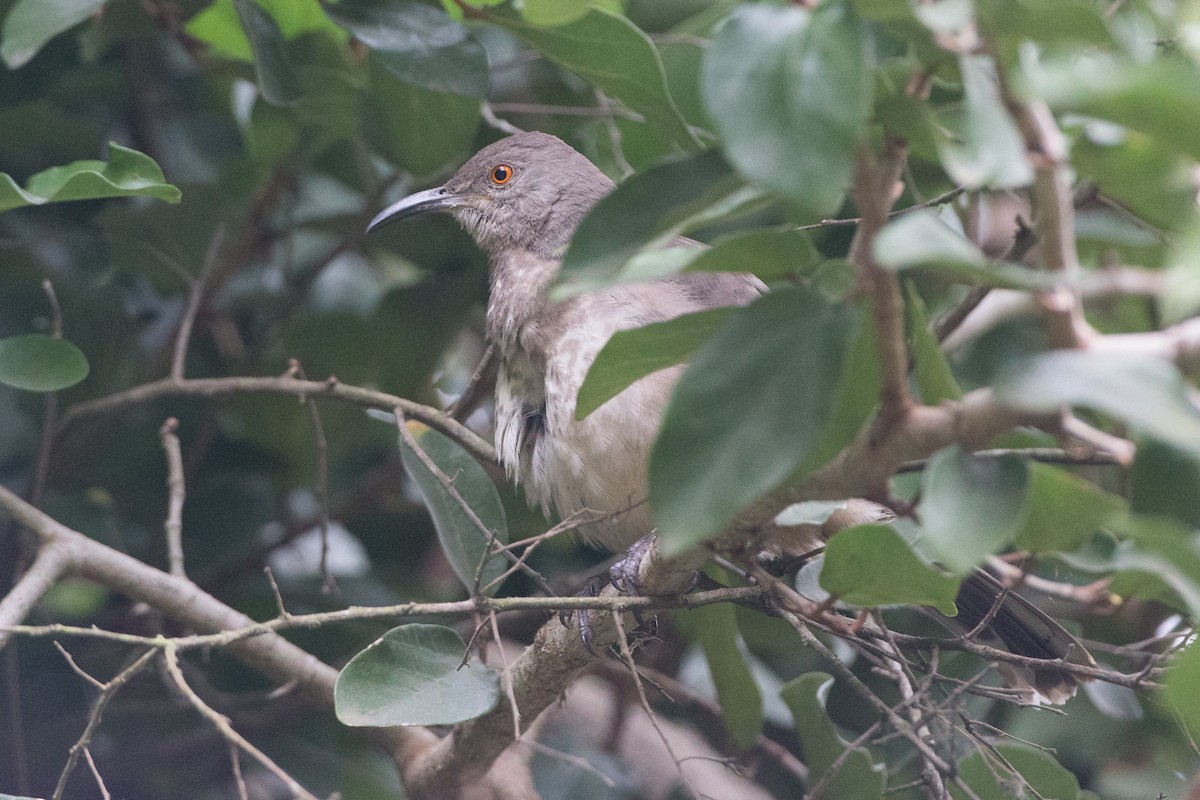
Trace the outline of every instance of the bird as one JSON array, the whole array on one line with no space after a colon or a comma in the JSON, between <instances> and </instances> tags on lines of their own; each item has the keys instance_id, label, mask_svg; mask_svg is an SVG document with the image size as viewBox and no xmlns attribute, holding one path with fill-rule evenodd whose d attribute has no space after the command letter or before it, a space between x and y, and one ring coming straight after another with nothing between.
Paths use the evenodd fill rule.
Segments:
<instances>
[{"instance_id":1,"label":"bird","mask_svg":"<svg viewBox=\"0 0 1200 800\"><path fill-rule=\"evenodd\" d=\"M489 144L465 162L445 184L409 195L383 209L368 225L367 231L417 215L443 211L456 219L489 258L489 290L485 334L496 353L495 448L510 480L522 487L530 504L561 518L584 514L578 532L585 541L614 553L629 550L630 556L613 569L628 589L630 569L653 543L653 522L647 498L647 462L670 396L685 367L675 366L644 376L583 419L575 419L576 395L593 361L612 334L702 310L748 305L769 289L750 273L694 272L638 284L609 286L554 301L549 291L560 270L562 258L580 222L616 185L591 161L558 137L542 132L522 132ZM959 599L960 616L950 627L970 630L982 622L981 640L1033 658L1095 664L1084 648L1056 621L982 571L966 578ZM1006 668L1006 678L1032 698L1061 702L1074 693L1076 677L1049 664L1044 668ZM885 519L890 512L877 504L853 500L839 524ZM703 247L697 242L680 236L670 246Z\"/></svg>"}]
</instances>

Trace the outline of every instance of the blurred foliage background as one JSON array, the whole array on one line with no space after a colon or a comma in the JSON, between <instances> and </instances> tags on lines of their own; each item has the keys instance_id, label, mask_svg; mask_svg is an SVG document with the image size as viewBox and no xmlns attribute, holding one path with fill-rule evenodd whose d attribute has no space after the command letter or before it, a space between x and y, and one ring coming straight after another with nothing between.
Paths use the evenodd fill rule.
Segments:
<instances>
[{"instance_id":1,"label":"blurred foliage background","mask_svg":"<svg viewBox=\"0 0 1200 800\"><path fill-rule=\"evenodd\" d=\"M1168 283L1154 298L1115 290L1088 310L1102 332L1142 331L1190 316L1197 304L1195 162L1200 153L1200 52L1196 3L1147 0L1104 2L827 0L802 43L771 22L788 7L718 0L526 0L519 9L488 2L258 0L0 0L0 170L38 196L30 178L53 166L118 156L109 141L150 156L182 197L136 189L130 197L16 206L0 215L0 337L52 332L55 314L42 282L52 283L65 337L85 354L88 378L49 397L0 385L0 480L73 528L152 564L164 565L165 463L157 431L167 416L179 418L188 486L184 542L189 575L208 592L260 619L277 610L262 567L270 564L291 612L463 596L415 488L405 477L392 427L355 407L323 403L333 588L319 570L322 480L311 413L293 398L260 395L161 400L75 421L57 434L41 473L42 421L74 404L163 377L193 280L205 286L185 364L188 378L285 374L294 358L308 377L371 387L440 407L460 394L481 355L487 276L483 256L449 218L421 218L364 239L365 224L386 202L441 181L469 154L515 127L555 132L618 181L718 142L727 158L689 183L663 172L661 214L641 244L680 228L708 243L744 230L782 231L857 212L844 198L858 136L878 143L884 126L910 143L902 207L963 187L1023 187L1031 178L1026 152L994 89L996 68L1059 113L1080 187L1076 234L1088 270L1135 263ZM1017 740L1049 749L1086 789L1111 800L1185 797L1199 757L1175 710L1154 697L1093 683L1059 714L970 697L963 713ZM327 715L313 715L219 650L189 662L189 675L213 705L313 791L353 800L401 796L392 765ZM107 712L92 749L114 798L233 797L225 740L151 677L136 680ZM46 639L14 640L1 655L0 792L48 796L88 714L89 690ZM1200 585L1192 566L1168 592L1145 561L1123 561L1113 536L1099 533L1042 573L1083 582L1075 567L1126 571L1120 613L1085 620L1089 639L1121 643L1152 637L1190 609L1177 587ZM1089 467L1077 473L1190 531L1199 522L1196 448L1147 438L1132 473ZM738 608L735 620L764 698L770 735L794 745L791 718L777 698L780 682L825 667L776 621ZM774 278L810 280L843 298L854 282L844 259L852 227L835 225L747 250ZM163 627L157 614L93 583L60 583L30 618L152 634ZM1005 323L954 353L951 385L989 384L1001 365L1045 346L1028 319ZM667 620L649 659L707 693L696 611ZM605 786L556 759L539 757L534 768L543 797L638 797L628 782ZM388 626L362 623L288 635L322 659L339 665ZM601 556L560 537L538 551L533 565L571 590ZM932 318L960 301L966 289L945 273L921 273L911 285ZM875 717L839 683L828 696L828 714L853 740ZM123 653L101 642L73 641L70 652L88 671L109 676L121 668ZM790 106L789 47L816 53L813 97ZM0 529L0 587L7 588L29 557L11 523ZM548 527L497 476L514 539ZM876 748L898 785L916 774L895 743ZM551 731L553 744L623 772L609 756ZM975 201L962 198L939 219L969 234ZM579 276L604 282L620 272L579 250ZM800 796L794 779L765 768L760 780L779 796ZM917 64L932 82L928 100L904 92ZM962 268L962 261L937 252L896 257ZM81 770L65 796L101 796ZM526 637L541 618L510 623L513 637ZM469 424L490 436L486 403ZM978 24L987 46L958 40ZM285 796L263 779L253 797ZM865 663L853 662L863 679L881 685ZM518 576L504 593L534 591ZM1040 433L1009 444L1052 444ZM896 246L929 244L917 231ZM701 726L723 743L719 722ZM667 269L648 256L639 269ZM771 266L778 251L796 259Z\"/></svg>"}]
</instances>

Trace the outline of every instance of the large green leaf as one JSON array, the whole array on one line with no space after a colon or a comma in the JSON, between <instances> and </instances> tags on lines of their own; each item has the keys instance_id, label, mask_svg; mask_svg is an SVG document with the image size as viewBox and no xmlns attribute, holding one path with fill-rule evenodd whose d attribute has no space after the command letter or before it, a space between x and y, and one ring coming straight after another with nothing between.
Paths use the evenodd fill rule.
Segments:
<instances>
[{"instance_id":1,"label":"large green leaf","mask_svg":"<svg viewBox=\"0 0 1200 800\"><path fill-rule=\"evenodd\" d=\"M593 0L524 0L519 5L521 15L526 21L539 26L556 26L575 21L586 15Z\"/></svg>"},{"instance_id":2,"label":"large green leaf","mask_svg":"<svg viewBox=\"0 0 1200 800\"><path fill-rule=\"evenodd\" d=\"M688 634L700 644L706 658L725 722L732 739L739 747L747 748L753 745L762 730L764 718L762 694L744 655L733 606L729 604L714 604L691 610L676 617Z\"/></svg>"},{"instance_id":3,"label":"large green leaf","mask_svg":"<svg viewBox=\"0 0 1200 800\"><path fill-rule=\"evenodd\" d=\"M1007 455L996 458L976 458L954 446L938 451L930 461L922 477L922 495L919 509L923 542L937 562L956 573L964 574L980 564L989 555L1012 543L1026 521L1029 477L1025 463L1017 456Z\"/></svg>"},{"instance_id":4,"label":"large green leaf","mask_svg":"<svg viewBox=\"0 0 1200 800\"><path fill-rule=\"evenodd\" d=\"M1200 68L1189 59L1164 57L1145 63L1133 64L1099 56L1092 58L1074 58L1027 69L1028 88L1058 110L1078 112L1113 121L1146 134L1169 148L1200 160L1200 140L1195 135L1194 121L1200 118Z\"/></svg>"},{"instance_id":5,"label":"large green leaf","mask_svg":"<svg viewBox=\"0 0 1200 800\"><path fill-rule=\"evenodd\" d=\"M1177 368L1167 361L1139 354L1090 351L1057 351L1039 355L1012 366L1003 373L995 388L998 400L1014 407L1047 413L1066 405L1084 406L1113 415L1146 434L1192 452L1200 452L1200 410L1190 400L1183 380Z\"/></svg>"},{"instance_id":6,"label":"large green leaf","mask_svg":"<svg viewBox=\"0 0 1200 800\"><path fill-rule=\"evenodd\" d=\"M824 778L832 765L846 750L849 743L841 737L826 711L826 703L833 680L832 676L817 671L799 676L788 683L780 690L780 695L791 710L809 774L810 786ZM882 797L886 782L886 771L883 766L874 764L868 749L859 747L847 756L838 771L827 779L820 800L877 800Z\"/></svg>"},{"instance_id":7,"label":"large green leaf","mask_svg":"<svg viewBox=\"0 0 1200 800\"><path fill-rule=\"evenodd\" d=\"M0 47L0 56L9 69L15 70L30 61L51 38L83 21L101 9L108 0L17 0L11 7L4 22Z\"/></svg>"},{"instance_id":8,"label":"large green leaf","mask_svg":"<svg viewBox=\"0 0 1200 800\"><path fill-rule=\"evenodd\" d=\"M599 202L581 222L564 256L560 290L564 292L583 291L612 283L629 260L643 247L668 244L696 219L720 204L744 192L745 186L716 151L708 152L663 164L632 176Z\"/></svg>"},{"instance_id":9,"label":"large green leaf","mask_svg":"<svg viewBox=\"0 0 1200 800\"><path fill-rule=\"evenodd\" d=\"M1030 463L1029 514L1023 528L1016 538L1016 547L1036 552L1055 550L1063 551L1072 550L1084 543L1090 535L1127 510L1127 505L1122 498L1104 491L1064 470L1044 464Z\"/></svg>"},{"instance_id":10,"label":"large green leaf","mask_svg":"<svg viewBox=\"0 0 1200 800\"><path fill-rule=\"evenodd\" d=\"M856 148L864 133L872 102L872 80L867 33L847 3L823 3L811 12L799 7L752 4L736 8L714 38L704 60L702 87L706 108L722 138L731 162L748 178L786 195L811 217L829 216L840 206L852 177Z\"/></svg>"},{"instance_id":11,"label":"large green leaf","mask_svg":"<svg viewBox=\"0 0 1200 800\"><path fill-rule=\"evenodd\" d=\"M999 764L991 752L980 749L974 751L959 761L959 774L978 800L1076 800L1080 792L1078 782L1074 775L1059 763L1047 751L1014 744L998 744L994 752L1008 764ZM954 800L966 800L969 796L957 786L950 786L950 793Z\"/></svg>"},{"instance_id":12,"label":"large green leaf","mask_svg":"<svg viewBox=\"0 0 1200 800\"><path fill-rule=\"evenodd\" d=\"M757 230L733 234L716 241L710 249L701 252L687 264L684 272L713 271L753 273L766 283L800 275L808 275L821 263L822 258L808 234L802 231L782 229L778 230Z\"/></svg>"},{"instance_id":13,"label":"large green leaf","mask_svg":"<svg viewBox=\"0 0 1200 800\"><path fill-rule=\"evenodd\" d=\"M401 455L406 471L416 484L432 517L443 551L456 574L470 592L474 590L478 573L480 588L485 587L505 570L508 561L498 555L492 555L484 569L479 570L488 553L488 539L440 477L430 470L401 436L400 441ZM420 447L452 484L460 497L500 544L508 541L507 520L495 486L477 461L448 437L419 423L410 421L407 425ZM499 586L493 586L487 593L493 593Z\"/></svg>"},{"instance_id":14,"label":"large green leaf","mask_svg":"<svg viewBox=\"0 0 1200 800\"><path fill-rule=\"evenodd\" d=\"M955 601L960 581L920 559L903 539L889 526L877 524L867 524L844 529L832 537L826 546L819 584L828 592L851 604L866 607L906 604L931 605L951 617L957 613Z\"/></svg>"},{"instance_id":15,"label":"large green leaf","mask_svg":"<svg viewBox=\"0 0 1200 800\"><path fill-rule=\"evenodd\" d=\"M843 370L846 352L857 321L857 309L828 303L817 290L807 287L790 287L772 292L733 314L730 321L696 353L673 395L650 459L650 499L660 540L668 551L679 551L721 531L741 509L791 475L820 438L830 415L831 400Z\"/></svg>"},{"instance_id":16,"label":"large green leaf","mask_svg":"<svg viewBox=\"0 0 1200 800\"><path fill-rule=\"evenodd\" d=\"M368 129L381 150L397 165L420 179L439 173L446 165L461 158L471 146L480 118L480 105L477 99L460 95L435 92L398 79L385 65L380 54L372 52L369 58L371 88L368 105Z\"/></svg>"},{"instance_id":17,"label":"large green leaf","mask_svg":"<svg viewBox=\"0 0 1200 800\"><path fill-rule=\"evenodd\" d=\"M695 137L678 111L669 92L661 60L650 38L625 17L594 7L583 17L568 24L551 28L538 28L510 12L495 11L488 14L488 19L504 28L528 45L638 113L665 137L684 149L696 149Z\"/></svg>"},{"instance_id":18,"label":"large green leaf","mask_svg":"<svg viewBox=\"0 0 1200 800\"><path fill-rule=\"evenodd\" d=\"M409 624L394 628L357 655L341 671L335 685L335 711L339 720L348 725L380 727L398 725L450 725L483 715L496 707L500 694L498 673L475 660L460 668L466 648L457 632L442 625Z\"/></svg>"},{"instance_id":19,"label":"large green leaf","mask_svg":"<svg viewBox=\"0 0 1200 800\"><path fill-rule=\"evenodd\" d=\"M451 19L443 10L410 0L392 0L380 3L369 0L340 0L325 6L326 14L373 50L380 64L402 80L432 91L483 99L487 93L489 80L487 55L482 46L462 24Z\"/></svg>"},{"instance_id":20,"label":"large green leaf","mask_svg":"<svg viewBox=\"0 0 1200 800\"><path fill-rule=\"evenodd\" d=\"M722 308L686 314L671 320L615 333L599 352L578 392L575 413L576 419L582 419L638 379L657 371L683 362L717 330L723 325L732 309Z\"/></svg>"},{"instance_id":21,"label":"large green leaf","mask_svg":"<svg viewBox=\"0 0 1200 800\"><path fill-rule=\"evenodd\" d=\"M65 340L39 334L29 334L0 339L0 382L20 389L43 392L60 390L78 383L87 377L89 365L85 356L76 346Z\"/></svg>"},{"instance_id":22,"label":"large green leaf","mask_svg":"<svg viewBox=\"0 0 1200 800\"><path fill-rule=\"evenodd\" d=\"M300 85L286 54L283 34L275 20L265 9L253 0L233 0L239 20L251 47L258 86L264 99L274 105L289 105L296 101L300 94Z\"/></svg>"},{"instance_id":23,"label":"large green leaf","mask_svg":"<svg viewBox=\"0 0 1200 800\"><path fill-rule=\"evenodd\" d=\"M1193 643L1172 661L1164 681L1164 697L1180 715L1193 737L1200 736L1200 646Z\"/></svg>"},{"instance_id":24,"label":"large green leaf","mask_svg":"<svg viewBox=\"0 0 1200 800\"><path fill-rule=\"evenodd\" d=\"M965 100L961 116L949 122L952 128L957 128L957 137L943 139L940 147L942 163L956 184L973 188L987 187L1002 188L1025 186L1032 182L1033 171L1028 158L1024 141L1000 99L994 62L989 56L967 55L961 57L959 62Z\"/></svg>"},{"instance_id":25,"label":"large green leaf","mask_svg":"<svg viewBox=\"0 0 1200 800\"><path fill-rule=\"evenodd\" d=\"M1190 525L1200 527L1200 456L1171 446L1157 440L1147 438L1138 443L1135 459L1129 474L1130 505L1134 512L1170 516Z\"/></svg>"},{"instance_id":26,"label":"large green leaf","mask_svg":"<svg viewBox=\"0 0 1200 800\"><path fill-rule=\"evenodd\" d=\"M109 142L110 160L106 162L91 160L78 161L45 170L32 176L23 190L9 175L0 172L0 212L24 206L67 201L129 196L149 196L172 203L178 203L182 192L176 187L167 183L160 168L148 155Z\"/></svg>"}]
</instances>

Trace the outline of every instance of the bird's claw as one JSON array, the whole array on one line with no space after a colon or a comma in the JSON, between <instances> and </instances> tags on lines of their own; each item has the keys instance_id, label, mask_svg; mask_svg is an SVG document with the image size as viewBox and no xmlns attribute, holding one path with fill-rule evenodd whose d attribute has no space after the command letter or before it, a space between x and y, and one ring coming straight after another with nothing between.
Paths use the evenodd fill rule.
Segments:
<instances>
[{"instance_id":1,"label":"bird's claw","mask_svg":"<svg viewBox=\"0 0 1200 800\"><path fill-rule=\"evenodd\" d=\"M596 597L605 583L611 583L620 594L635 597L643 595L643 587L639 575L642 562L654 545L655 537L651 534L640 539L629 548L625 557L610 567L606 582L599 575L589 580L576 596ZM598 655L593 645L591 611L581 608L577 613L580 639L585 648L594 655ZM640 609L634 609L632 613L639 627L629 635L636 641L654 637L656 618L645 619ZM573 613L563 612L559 614L561 623L568 625Z\"/></svg>"}]
</instances>

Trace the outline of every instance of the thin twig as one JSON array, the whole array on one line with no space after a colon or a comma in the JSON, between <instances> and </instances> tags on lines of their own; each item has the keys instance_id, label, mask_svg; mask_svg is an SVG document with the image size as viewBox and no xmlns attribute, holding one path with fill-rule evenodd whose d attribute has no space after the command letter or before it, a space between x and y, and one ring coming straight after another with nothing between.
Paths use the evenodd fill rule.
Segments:
<instances>
[{"instance_id":1,"label":"thin twig","mask_svg":"<svg viewBox=\"0 0 1200 800\"><path fill-rule=\"evenodd\" d=\"M209 243L200 274L196 279L190 282L188 296L184 311L180 319L174 344L170 372L170 377L178 382L185 378L185 365L186 355L195 320L199 312L207 290L207 283L215 268L224 242L224 226L218 226Z\"/></svg>"},{"instance_id":2,"label":"thin twig","mask_svg":"<svg viewBox=\"0 0 1200 800\"><path fill-rule=\"evenodd\" d=\"M167 542L169 573L181 577L185 576L182 540L182 512L186 494L183 461L180 441L177 434L179 424L177 418L171 417L166 420L160 429L160 436L166 457L168 470L167 482L169 493L168 513L164 522L164 530Z\"/></svg>"},{"instance_id":3,"label":"thin twig","mask_svg":"<svg viewBox=\"0 0 1200 800\"><path fill-rule=\"evenodd\" d=\"M328 484L328 445L324 427L316 402L309 396L301 398L308 411L313 430L317 472L316 481L316 491L319 513L319 526L321 545L319 568L322 579L322 593L329 594L337 588L328 566L329 547L330 507ZM298 359L290 359L289 364L289 374L294 373L300 380L308 380Z\"/></svg>"}]
</instances>

